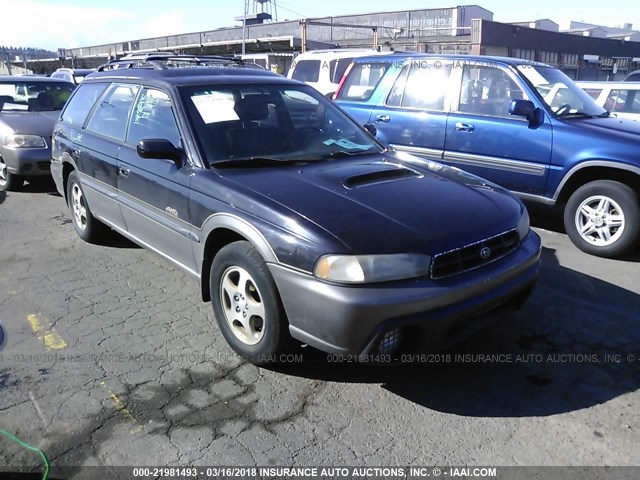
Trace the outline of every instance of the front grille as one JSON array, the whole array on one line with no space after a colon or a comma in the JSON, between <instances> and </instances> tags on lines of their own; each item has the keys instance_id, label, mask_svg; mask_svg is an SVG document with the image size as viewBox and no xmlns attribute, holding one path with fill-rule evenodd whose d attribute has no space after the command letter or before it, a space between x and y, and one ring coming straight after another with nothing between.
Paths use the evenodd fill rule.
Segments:
<instances>
[{"instance_id":1,"label":"front grille","mask_svg":"<svg viewBox=\"0 0 640 480\"><path fill-rule=\"evenodd\" d=\"M516 249L519 244L519 236L516 230L513 230L443 253L434 256L431 265L431 278L436 279L440 279L472 270L483 266L499 259Z\"/></svg>"}]
</instances>

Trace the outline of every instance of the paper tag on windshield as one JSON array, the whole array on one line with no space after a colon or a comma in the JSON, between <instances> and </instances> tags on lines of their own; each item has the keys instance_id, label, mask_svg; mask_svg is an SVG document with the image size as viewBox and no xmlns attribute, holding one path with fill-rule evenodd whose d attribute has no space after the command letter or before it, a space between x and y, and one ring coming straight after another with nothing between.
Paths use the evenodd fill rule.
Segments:
<instances>
[{"instance_id":1,"label":"paper tag on windshield","mask_svg":"<svg viewBox=\"0 0 640 480\"><path fill-rule=\"evenodd\" d=\"M191 98L203 120L206 124L238 120L240 119L234 109L235 103L232 97L221 93L212 93L212 94L193 96Z\"/></svg>"}]
</instances>

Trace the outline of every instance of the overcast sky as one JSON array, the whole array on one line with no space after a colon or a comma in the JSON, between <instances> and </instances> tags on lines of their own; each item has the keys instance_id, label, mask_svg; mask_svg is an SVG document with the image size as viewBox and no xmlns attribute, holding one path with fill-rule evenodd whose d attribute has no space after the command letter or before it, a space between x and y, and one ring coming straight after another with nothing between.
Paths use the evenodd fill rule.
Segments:
<instances>
[{"instance_id":1,"label":"overcast sky","mask_svg":"<svg viewBox=\"0 0 640 480\"><path fill-rule=\"evenodd\" d=\"M233 18L243 14L243 0L111 0L107 1L87 0L0 0L3 14L0 29L0 45L41 47L49 49L79 47L180 33L202 31L220 27L237 25ZM511 0L479 0L471 1L493 12L495 21L522 21L548 17L567 29L570 19L613 26L629 23L640 29L640 10L637 0L617 0L611 4L598 0L575 1L537 0L530 2L519 2ZM276 0L278 20L379 11L424 8L441 8L464 3L459 1L379 0L356 1L334 0L311 1L307 0Z\"/></svg>"}]
</instances>

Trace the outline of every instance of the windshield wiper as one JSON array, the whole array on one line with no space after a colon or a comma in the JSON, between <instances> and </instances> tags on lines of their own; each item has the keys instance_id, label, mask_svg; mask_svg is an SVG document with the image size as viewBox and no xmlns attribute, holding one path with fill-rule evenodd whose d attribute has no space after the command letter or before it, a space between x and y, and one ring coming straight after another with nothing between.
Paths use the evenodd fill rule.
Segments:
<instances>
[{"instance_id":1,"label":"windshield wiper","mask_svg":"<svg viewBox=\"0 0 640 480\"><path fill-rule=\"evenodd\" d=\"M298 158L288 159L284 159L272 157L245 157L241 158L225 160L212 163L212 166L216 168L252 167L257 167L301 163L306 163L307 160Z\"/></svg>"},{"instance_id":2,"label":"windshield wiper","mask_svg":"<svg viewBox=\"0 0 640 480\"><path fill-rule=\"evenodd\" d=\"M325 157L335 159L349 157L357 156L376 155L383 153L383 152L372 151L366 150L358 151L354 152L348 151L335 151L325 155Z\"/></svg>"},{"instance_id":3,"label":"windshield wiper","mask_svg":"<svg viewBox=\"0 0 640 480\"><path fill-rule=\"evenodd\" d=\"M589 114L585 112L577 111L575 112L568 112L559 116L559 118L565 119L578 118L594 118L594 115Z\"/></svg>"}]
</instances>

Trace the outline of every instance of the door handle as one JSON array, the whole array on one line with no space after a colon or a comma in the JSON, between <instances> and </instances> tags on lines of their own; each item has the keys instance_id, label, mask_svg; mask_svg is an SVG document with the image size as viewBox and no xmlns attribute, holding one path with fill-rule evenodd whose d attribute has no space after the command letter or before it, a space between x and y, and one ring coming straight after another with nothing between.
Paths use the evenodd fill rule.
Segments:
<instances>
[{"instance_id":1,"label":"door handle","mask_svg":"<svg viewBox=\"0 0 640 480\"><path fill-rule=\"evenodd\" d=\"M470 124L466 124L461 122L457 122L455 126L455 130L461 132L465 132L469 133L474 132L475 128L474 126Z\"/></svg>"},{"instance_id":2,"label":"door handle","mask_svg":"<svg viewBox=\"0 0 640 480\"><path fill-rule=\"evenodd\" d=\"M376 121L377 122L381 122L386 123L390 122L391 118L389 115L378 115L375 117Z\"/></svg>"},{"instance_id":3,"label":"door handle","mask_svg":"<svg viewBox=\"0 0 640 480\"><path fill-rule=\"evenodd\" d=\"M119 167L118 170L118 175L124 178L128 178L130 174L130 169Z\"/></svg>"}]
</instances>

